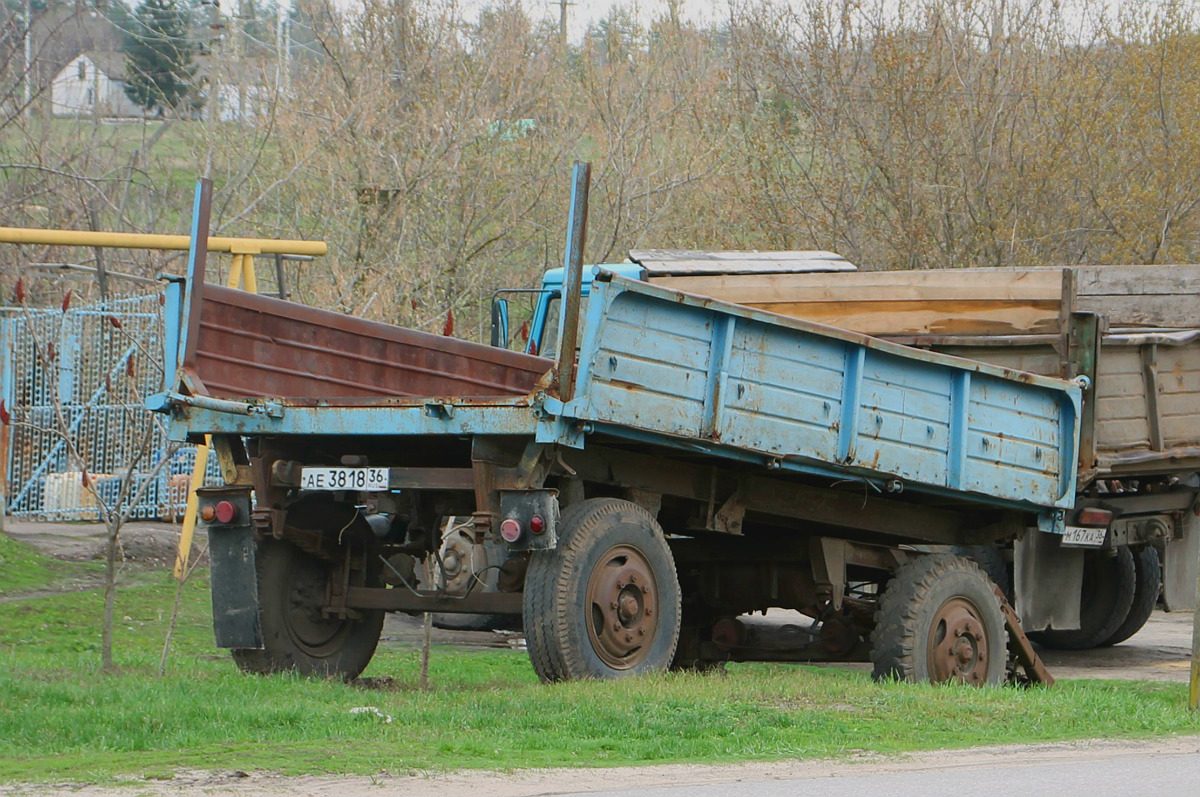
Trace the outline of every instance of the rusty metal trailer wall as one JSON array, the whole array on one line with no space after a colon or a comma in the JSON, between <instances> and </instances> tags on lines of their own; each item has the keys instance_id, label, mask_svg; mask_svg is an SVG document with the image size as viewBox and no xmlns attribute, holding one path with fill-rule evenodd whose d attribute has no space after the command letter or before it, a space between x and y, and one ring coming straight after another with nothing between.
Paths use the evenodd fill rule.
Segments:
<instances>
[{"instance_id":1,"label":"rusty metal trailer wall","mask_svg":"<svg viewBox=\"0 0 1200 797\"><path fill-rule=\"evenodd\" d=\"M680 294L616 276L602 276L593 283L575 400L563 412L583 420L603 422L610 433L635 435L638 430L707 441L776 457L801 470L892 476L909 485L982 495L1017 503L1065 507L1073 502L1079 389L1065 383L909 349L851 333Z\"/></svg>"},{"instance_id":2,"label":"rusty metal trailer wall","mask_svg":"<svg viewBox=\"0 0 1200 797\"><path fill-rule=\"evenodd\" d=\"M195 292L193 301L201 301L199 334L183 357L197 391L205 395L228 398L269 396L296 400L361 399L399 397L524 395L552 364L548 360L460 340L429 334L209 284Z\"/></svg>"}]
</instances>

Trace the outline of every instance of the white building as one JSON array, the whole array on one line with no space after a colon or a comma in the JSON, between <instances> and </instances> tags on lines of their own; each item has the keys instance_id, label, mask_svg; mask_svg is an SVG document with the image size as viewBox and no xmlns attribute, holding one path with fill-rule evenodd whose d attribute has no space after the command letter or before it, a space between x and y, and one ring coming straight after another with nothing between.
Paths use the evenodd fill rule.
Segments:
<instances>
[{"instance_id":1,"label":"white building","mask_svg":"<svg viewBox=\"0 0 1200 797\"><path fill-rule=\"evenodd\" d=\"M144 117L146 113L128 98L124 90L125 84L123 78L125 57L123 53L94 51L82 53L70 61L54 78L51 85L51 99L52 113L56 116L92 116L103 118Z\"/></svg>"}]
</instances>

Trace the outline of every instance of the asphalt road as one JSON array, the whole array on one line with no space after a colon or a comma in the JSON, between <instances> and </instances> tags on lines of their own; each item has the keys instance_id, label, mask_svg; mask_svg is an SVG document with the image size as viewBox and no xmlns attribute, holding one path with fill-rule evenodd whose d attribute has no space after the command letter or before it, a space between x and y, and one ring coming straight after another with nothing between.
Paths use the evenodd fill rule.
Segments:
<instances>
[{"instance_id":1,"label":"asphalt road","mask_svg":"<svg viewBox=\"0 0 1200 797\"><path fill-rule=\"evenodd\" d=\"M1090 797L1150 797L1200 795L1200 752L1186 754L1150 755L1146 757L1030 764L1019 761L971 768L956 766L901 772L889 771L866 774L840 774L814 778L760 779L648 789L624 789L608 791L569 792L597 797L806 797L863 797L867 795L885 795L889 797L926 797L930 795L952 795L956 797L990 797L997 795L1028 797L1061 797L1065 795L1086 795Z\"/></svg>"},{"instance_id":2,"label":"asphalt road","mask_svg":"<svg viewBox=\"0 0 1200 797\"><path fill-rule=\"evenodd\" d=\"M709 766L681 764L621 768L532 770L504 773L473 772L449 774L404 772L359 776L283 776L266 773L180 773L172 781L140 781L124 785L46 787L0 786L0 795L26 797L250 797L542 797L549 795L588 795L592 797L881 797L929 797L946 794L963 797L1185 797L1200 794L1200 736L1136 742L1090 741L943 751L893 757L863 755L841 761L792 761Z\"/></svg>"}]
</instances>

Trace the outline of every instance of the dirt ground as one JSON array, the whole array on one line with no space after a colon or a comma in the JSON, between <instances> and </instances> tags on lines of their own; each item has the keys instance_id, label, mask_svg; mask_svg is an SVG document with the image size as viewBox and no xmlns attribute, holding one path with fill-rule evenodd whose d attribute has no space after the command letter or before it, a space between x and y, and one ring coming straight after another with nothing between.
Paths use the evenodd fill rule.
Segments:
<instances>
[{"instance_id":1,"label":"dirt ground","mask_svg":"<svg viewBox=\"0 0 1200 797\"><path fill-rule=\"evenodd\" d=\"M107 528L102 523L72 522L39 522L10 518L4 518L3 532L17 540L33 545L45 554L69 561L83 561L103 558L107 535ZM173 567L180 534L180 525L154 521L132 521L122 527L121 538L125 561L149 567ZM196 531L192 552L195 556L206 548L206 537L202 527Z\"/></svg>"}]
</instances>

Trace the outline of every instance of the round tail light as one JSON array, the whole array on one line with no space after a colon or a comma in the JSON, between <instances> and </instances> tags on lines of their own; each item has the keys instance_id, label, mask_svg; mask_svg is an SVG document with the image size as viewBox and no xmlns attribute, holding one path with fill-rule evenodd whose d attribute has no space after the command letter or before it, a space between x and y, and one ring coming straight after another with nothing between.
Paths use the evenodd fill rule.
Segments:
<instances>
[{"instance_id":1,"label":"round tail light","mask_svg":"<svg viewBox=\"0 0 1200 797\"><path fill-rule=\"evenodd\" d=\"M515 519L509 518L502 522L500 528L501 535L504 540L510 543L516 542L522 536L522 528L519 522Z\"/></svg>"},{"instance_id":2,"label":"round tail light","mask_svg":"<svg viewBox=\"0 0 1200 797\"><path fill-rule=\"evenodd\" d=\"M216 504L215 511L215 516L217 521L222 524L230 524L237 518L238 514L237 508L231 501L223 500Z\"/></svg>"}]
</instances>

